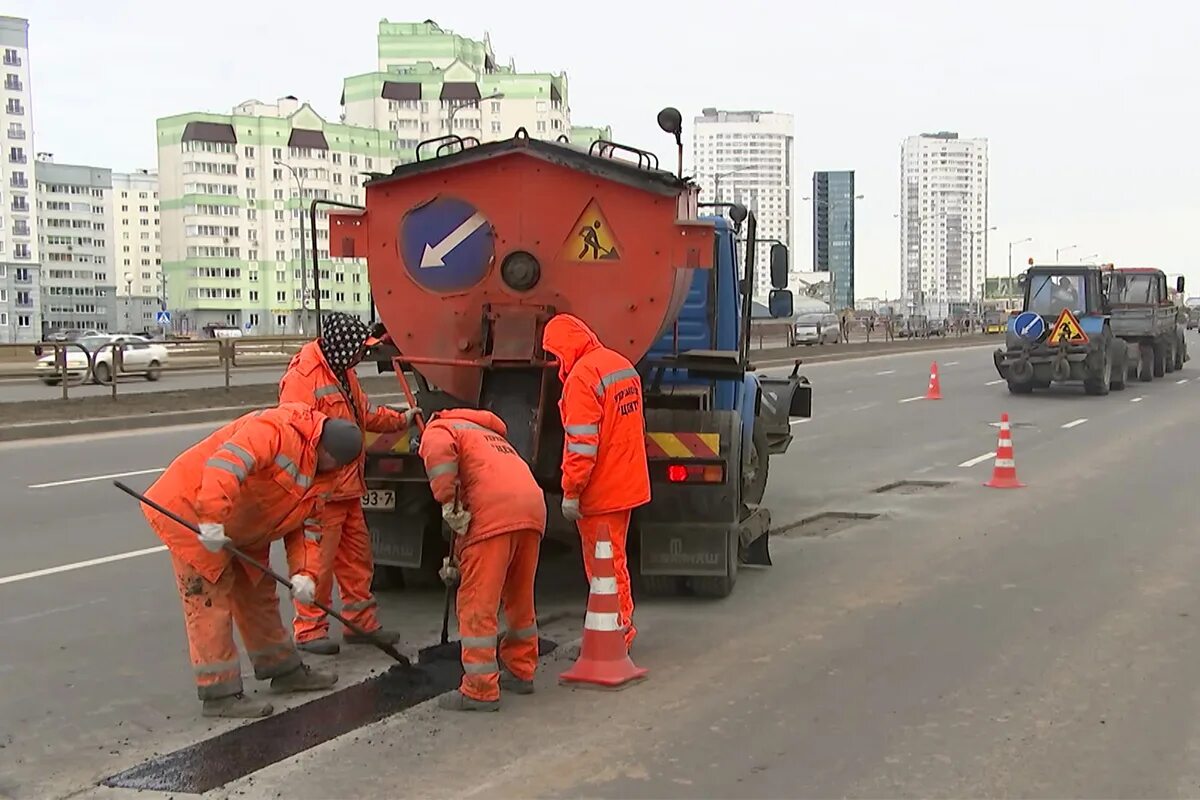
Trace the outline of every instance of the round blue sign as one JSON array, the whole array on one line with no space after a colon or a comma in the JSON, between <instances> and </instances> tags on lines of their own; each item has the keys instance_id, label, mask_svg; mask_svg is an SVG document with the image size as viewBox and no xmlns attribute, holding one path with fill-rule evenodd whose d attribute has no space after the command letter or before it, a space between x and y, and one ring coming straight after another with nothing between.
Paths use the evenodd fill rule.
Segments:
<instances>
[{"instance_id":1,"label":"round blue sign","mask_svg":"<svg viewBox=\"0 0 1200 800\"><path fill-rule=\"evenodd\" d=\"M1024 312L1017 316L1013 323L1013 327L1018 336L1029 341L1038 341L1046 331L1046 324L1044 320L1039 314L1032 312Z\"/></svg>"},{"instance_id":2,"label":"round blue sign","mask_svg":"<svg viewBox=\"0 0 1200 800\"><path fill-rule=\"evenodd\" d=\"M438 197L423 205L416 207L405 216L400 227L400 251L407 271L418 284L432 291L447 293L461 291L477 284L486 274L494 258L494 243L492 226L483 214L468 202L453 197Z\"/></svg>"}]
</instances>

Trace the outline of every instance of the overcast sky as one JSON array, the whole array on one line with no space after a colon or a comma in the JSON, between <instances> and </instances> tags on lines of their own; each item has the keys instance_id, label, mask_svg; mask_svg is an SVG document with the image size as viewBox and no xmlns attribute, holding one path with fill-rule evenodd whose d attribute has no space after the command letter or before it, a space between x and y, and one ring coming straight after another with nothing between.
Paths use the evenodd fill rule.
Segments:
<instances>
[{"instance_id":1,"label":"overcast sky","mask_svg":"<svg viewBox=\"0 0 1200 800\"><path fill-rule=\"evenodd\" d=\"M126 169L155 166L154 121L159 116L198 110L227 112L241 100L296 94L329 118L336 118L342 78L374 69L377 22L434 19L443 27L477 39L488 31L499 60L515 59L519 70L567 71L573 123L612 124L617 140L657 150L671 164L670 141L655 127L655 114L664 104L680 107L686 123L705 106L790 112L796 116L796 265L811 269L811 211L805 202L813 169L855 169L858 189L858 296L898 292L899 147L905 135L947 129L990 139L990 223L999 227L991 241L989 275L1006 273L1007 242L1032 236L1036 242L1018 247L1016 258L1052 259L1056 247L1079 244L1073 252L1129 265L1155 265L1200 281L1200 147L1200 2L1017 0L1001 3L870 0L842 3L689 0L685 2L507 3L458 0L452 3L223 0L164 2L144 0L6 0L2 13L29 17L36 147L61 161Z\"/></svg>"}]
</instances>

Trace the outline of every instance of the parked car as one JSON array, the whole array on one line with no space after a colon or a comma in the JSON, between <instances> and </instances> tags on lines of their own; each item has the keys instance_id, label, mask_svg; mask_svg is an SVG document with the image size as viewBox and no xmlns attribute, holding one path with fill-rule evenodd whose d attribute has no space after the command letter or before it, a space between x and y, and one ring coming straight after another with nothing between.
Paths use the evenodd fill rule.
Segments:
<instances>
[{"instance_id":1,"label":"parked car","mask_svg":"<svg viewBox=\"0 0 1200 800\"><path fill-rule=\"evenodd\" d=\"M62 329L49 332L45 337L45 341L50 342L63 342L67 341L74 342L86 337L104 336L99 331L92 329Z\"/></svg>"},{"instance_id":2,"label":"parked car","mask_svg":"<svg viewBox=\"0 0 1200 800\"><path fill-rule=\"evenodd\" d=\"M94 366L89 368L89 359L78 347L72 346L66 349L66 369L69 380L89 380L102 385L111 381L114 374L114 348L108 345L122 344L122 375L140 374L150 381L157 381L168 361L168 351L163 345L132 336L93 335L79 339L75 344L80 345L93 355ZM55 361L54 353L38 358L36 369L40 379L47 385L54 386L61 382L61 371Z\"/></svg>"},{"instance_id":3,"label":"parked car","mask_svg":"<svg viewBox=\"0 0 1200 800\"><path fill-rule=\"evenodd\" d=\"M795 344L813 345L812 344L838 343L841 339L839 320L837 314L823 313L808 313L800 316L793 326Z\"/></svg>"}]
</instances>

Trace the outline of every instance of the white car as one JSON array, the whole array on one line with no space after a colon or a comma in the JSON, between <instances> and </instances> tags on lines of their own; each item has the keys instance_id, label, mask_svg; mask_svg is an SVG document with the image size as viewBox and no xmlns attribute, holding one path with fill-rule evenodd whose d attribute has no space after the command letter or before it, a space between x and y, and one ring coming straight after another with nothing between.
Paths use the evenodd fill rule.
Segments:
<instances>
[{"instance_id":1,"label":"white car","mask_svg":"<svg viewBox=\"0 0 1200 800\"><path fill-rule=\"evenodd\" d=\"M168 361L168 350L161 344L147 341L135 336L120 336L101 335L85 337L66 347L67 374L70 380L82 380L89 379L98 384L109 383L113 376L114 344L120 344L122 351L122 374L140 374L150 381L157 381ZM55 362L54 352L50 353L37 360L37 373L44 384L51 386L58 385L61 380L61 370ZM88 357L75 345L80 345L93 354L94 366L89 373Z\"/></svg>"},{"instance_id":2,"label":"white car","mask_svg":"<svg viewBox=\"0 0 1200 800\"><path fill-rule=\"evenodd\" d=\"M839 319L836 314L823 313L809 313L799 317L794 326L794 343L810 346L814 344L839 343L841 338Z\"/></svg>"}]
</instances>

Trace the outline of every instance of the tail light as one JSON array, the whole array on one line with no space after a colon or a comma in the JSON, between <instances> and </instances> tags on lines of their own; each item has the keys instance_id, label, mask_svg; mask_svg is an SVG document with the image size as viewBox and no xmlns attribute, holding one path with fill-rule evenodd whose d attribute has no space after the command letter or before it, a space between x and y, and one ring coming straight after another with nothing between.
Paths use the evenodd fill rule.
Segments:
<instances>
[{"instance_id":1,"label":"tail light","mask_svg":"<svg viewBox=\"0 0 1200 800\"><path fill-rule=\"evenodd\" d=\"M724 464L704 464L671 463L666 465L666 480L671 483L707 483L718 484L724 482Z\"/></svg>"}]
</instances>

